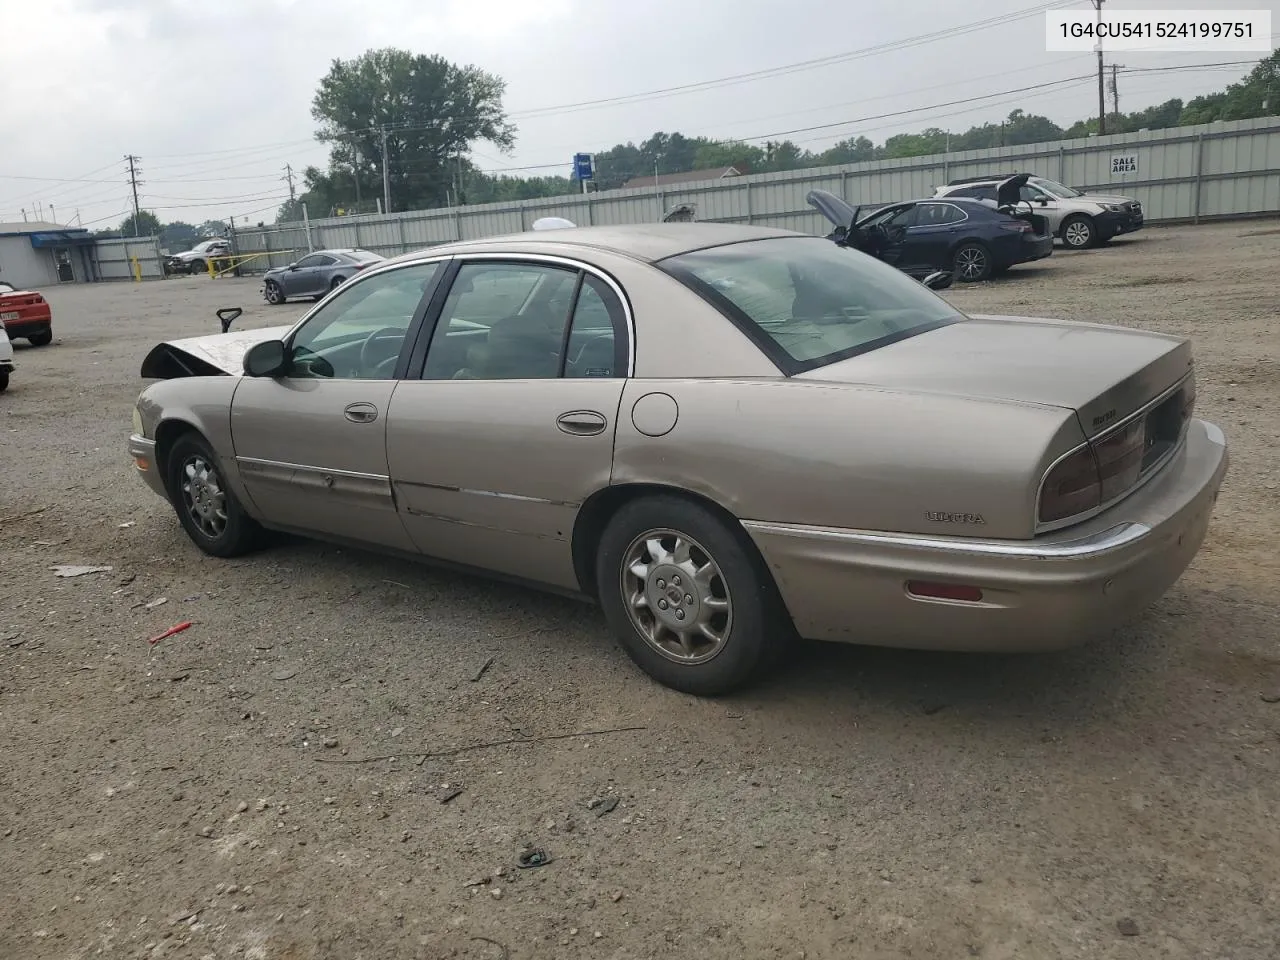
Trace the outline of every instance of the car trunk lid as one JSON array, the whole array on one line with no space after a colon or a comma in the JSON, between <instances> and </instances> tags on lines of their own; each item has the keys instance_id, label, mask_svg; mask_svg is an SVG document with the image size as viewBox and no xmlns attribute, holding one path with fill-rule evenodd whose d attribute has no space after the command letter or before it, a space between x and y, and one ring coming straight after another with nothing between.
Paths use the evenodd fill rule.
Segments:
<instances>
[{"instance_id":1,"label":"car trunk lid","mask_svg":"<svg viewBox=\"0 0 1280 960\"><path fill-rule=\"evenodd\" d=\"M1086 437L1093 438L1171 389L1193 370L1190 341L1160 334L1083 323L1016 317L974 316L962 321L798 375L806 379L856 383L881 387L1059 407L1074 410Z\"/></svg>"}]
</instances>

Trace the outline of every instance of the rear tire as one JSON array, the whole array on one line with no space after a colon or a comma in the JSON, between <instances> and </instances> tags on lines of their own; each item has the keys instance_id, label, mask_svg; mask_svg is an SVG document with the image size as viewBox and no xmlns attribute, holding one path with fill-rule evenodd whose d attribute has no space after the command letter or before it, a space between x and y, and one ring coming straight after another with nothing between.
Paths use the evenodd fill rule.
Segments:
<instances>
[{"instance_id":1,"label":"rear tire","mask_svg":"<svg viewBox=\"0 0 1280 960\"><path fill-rule=\"evenodd\" d=\"M330 292L334 291L345 282L345 278L339 277L334 277L330 284Z\"/></svg>"},{"instance_id":2,"label":"rear tire","mask_svg":"<svg viewBox=\"0 0 1280 960\"><path fill-rule=\"evenodd\" d=\"M29 343L34 347L40 347L49 345L53 339L53 335L51 329L37 334L32 334L27 338Z\"/></svg>"},{"instance_id":3,"label":"rear tire","mask_svg":"<svg viewBox=\"0 0 1280 960\"><path fill-rule=\"evenodd\" d=\"M984 244L976 241L965 241L958 246L953 255L953 275L962 282L978 282L988 279L992 271L992 259L989 251Z\"/></svg>"},{"instance_id":4,"label":"rear tire","mask_svg":"<svg viewBox=\"0 0 1280 960\"><path fill-rule=\"evenodd\" d=\"M1069 249L1078 250L1087 249L1096 245L1097 241L1097 231L1092 219L1084 215L1076 215L1069 217L1062 225L1062 236L1064 243Z\"/></svg>"},{"instance_id":5,"label":"rear tire","mask_svg":"<svg viewBox=\"0 0 1280 960\"><path fill-rule=\"evenodd\" d=\"M221 558L231 558L251 551L261 544L264 530L244 511L233 491L228 488L221 474L221 468L210 444L198 433L191 431L178 438L170 449L166 464L167 484L170 500L188 536L204 553Z\"/></svg>"},{"instance_id":6,"label":"rear tire","mask_svg":"<svg viewBox=\"0 0 1280 960\"><path fill-rule=\"evenodd\" d=\"M745 534L732 528L706 508L677 496L657 495L626 503L607 523L596 554L596 575L601 604L612 630L631 659L652 678L669 688L696 695L717 696L741 686L779 658L791 633L775 585Z\"/></svg>"},{"instance_id":7,"label":"rear tire","mask_svg":"<svg viewBox=\"0 0 1280 960\"><path fill-rule=\"evenodd\" d=\"M3 393L8 387L10 379L10 372L7 370L0 370L0 393Z\"/></svg>"}]
</instances>

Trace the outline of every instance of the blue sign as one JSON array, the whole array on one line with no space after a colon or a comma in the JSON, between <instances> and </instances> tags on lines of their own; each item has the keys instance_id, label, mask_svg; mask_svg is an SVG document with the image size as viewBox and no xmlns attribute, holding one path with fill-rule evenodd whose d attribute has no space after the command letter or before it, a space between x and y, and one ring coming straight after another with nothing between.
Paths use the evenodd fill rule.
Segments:
<instances>
[{"instance_id":1,"label":"blue sign","mask_svg":"<svg viewBox=\"0 0 1280 960\"><path fill-rule=\"evenodd\" d=\"M593 180L594 176L594 170L593 165L594 159L593 155L586 153L579 153L574 155L574 178L583 181Z\"/></svg>"}]
</instances>

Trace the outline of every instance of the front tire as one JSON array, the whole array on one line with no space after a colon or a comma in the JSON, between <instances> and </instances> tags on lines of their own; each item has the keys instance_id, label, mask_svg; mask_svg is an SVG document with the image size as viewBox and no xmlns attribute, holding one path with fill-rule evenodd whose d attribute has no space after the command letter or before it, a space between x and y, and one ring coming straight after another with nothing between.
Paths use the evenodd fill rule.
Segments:
<instances>
[{"instance_id":1,"label":"front tire","mask_svg":"<svg viewBox=\"0 0 1280 960\"><path fill-rule=\"evenodd\" d=\"M194 260L190 265L189 271L191 275L207 272L207 264L202 260Z\"/></svg>"},{"instance_id":2,"label":"front tire","mask_svg":"<svg viewBox=\"0 0 1280 960\"><path fill-rule=\"evenodd\" d=\"M47 330L40 333L31 335L27 338L30 345L34 347L40 347L49 345L53 339L53 335L51 330Z\"/></svg>"},{"instance_id":3,"label":"front tire","mask_svg":"<svg viewBox=\"0 0 1280 960\"><path fill-rule=\"evenodd\" d=\"M1062 236L1064 243L1069 249L1078 250L1087 249L1096 245L1097 241L1097 233L1095 225L1089 217L1082 215L1075 215L1065 221L1062 228Z\"/></svg>"},{"instance_id":4,"label":"front tire","mask_svg":"<svg viewBox=\"0 0 1280 960\"><path fill-rule=\"evenodd\" d=\"M0 393L3 393L9 385L10 379L10 372L7 370L0 370Z\"/></svg>"},{"instance_id":5,"label":"front tire","mask_svg":"<svg viewBox=\"0 0 1280 960\"><path fill-rule=\"evenodd\" d=\"M992 259L989 250L982 244L975 241L967 241L958 246L953 255L953 272L956 278L963 282L978 282L988 279L992 271Z\"/></svg>"},{"instance_id":6,"label":"front tire","mask_svg":"<svg viewBox=\"0 0 1280 960\"><path fill-rule=\"evenodd\" d=\"M273 305L280 305L285 304L287 300L278 284L274 281L268 280L265 285L265 297L268 302Z\"/></svg>"},{"instance_id":7,"label":"front tire","mask_svg":"<svg viewBox=\"0 0 1280 960\"><path fill-rule=\"evenodd\" d=\"M204 553L221 558L229 558L249 552L258 546L262 538L262 528L247 514L225 482L216 456L208 442L194 431L180 437L172 446L167 459L168 488L171 501L188 536Z\"/></svg>"},{"instance_id":8,"label":"front tire","mask_svg":"<svg viewBox=\"0 0 1280 960\"><path fill-rule=\"evenodd\" d=\"M603 531L596 558L596 574L601 603L611 628L632 660L654 680L677 691L704 696L722 695L742 685L775 660L784 647L788 634L782 605L773 583L744 533L735 530L706 508L679 497L660 495L632 501L616 512Z\"/></svg>"}]
</instances>

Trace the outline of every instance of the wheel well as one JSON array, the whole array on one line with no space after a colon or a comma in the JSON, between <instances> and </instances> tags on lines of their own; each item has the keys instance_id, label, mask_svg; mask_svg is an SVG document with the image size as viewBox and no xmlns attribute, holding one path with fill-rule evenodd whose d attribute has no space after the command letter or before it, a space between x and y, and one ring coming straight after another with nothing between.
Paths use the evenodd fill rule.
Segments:
<instances>
[{"instance_id":1,"label":"wheel well","mask_svg":"<svg viewBox=\"0 0 1280 960\"><path fill-rule=\"evenodd\" d=\"M610 520L624 505L646 496L662 495L679 497L703 507L724 521L734 533L739 533L761 564L761 569L767 571L753 541L742 530L738 519L727 509L712 499L681 488L652 483L634 483L611 486L597 492L586 500L579 511L572 535L572 554L575 573L582 591L594 599L598 599L598 587L595 576L595 556L604 530Z\"/></svg>"},{"instance_id":2,"label":"wheel well","mask_svg":"<svg viewBox=\"0 0 1280 960\"><path fill-rule=\"evenodd\" d=\"M1065 233L1066 226L1074 220L1084 220L1088 222L1092 228L1094 225L1094 219L1090 214L1083 212L1075 212L1063 218L1058 229L1058 235L1061 236Z\"/></svg>"},{"instance_id":3,"label":"wheel well","mask_svg":"<svg viewBox=\"0 0 1280 960\"><path fill-rule=\"evenodd\" d=\"M194 425L182 420L172 419L163 421L156 427L155 448L155 455L156 467L167 489L168 486L168 458L173 446L181 436L189 432L199 434L198 430Z\"/></svg>"}]
</instances>

